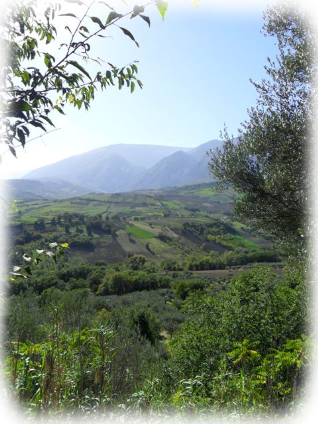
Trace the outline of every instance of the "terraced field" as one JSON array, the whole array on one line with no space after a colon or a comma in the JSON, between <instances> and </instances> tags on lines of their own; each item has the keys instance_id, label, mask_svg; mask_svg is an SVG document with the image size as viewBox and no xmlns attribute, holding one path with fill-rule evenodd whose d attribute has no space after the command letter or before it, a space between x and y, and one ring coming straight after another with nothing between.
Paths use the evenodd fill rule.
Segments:
<instances>
[{"instance_id":1,"label":"terraced field","mask_svg":"<svg viewBox=\"0 0 318 424\"><path fill-rule=\"evenodd\" d=\"M230 218L233 208L236 195L231 189L219 193L214 186L203 184L202 185L160 190L141 191L129 193L87 195L66 200L52 201L17 201L18 210L9 217L14 236L22 238L25 233L36 233L41 220L41 235L44 240L70 242L74 243L70 253L70 261L82 260L92 263L102 260L107 263L124 262L131 255L143 255L149 260L158 261L171 258L181 258L190 253L211 252L222 253L232 249L230 244L248 248L271 248L271 242L255 235L247 226ZM215 221L232 224L231 237L217 239L200 236L184 226L190 223L197 225L205 225ZM100 220L99 224L100 228L89 226L92 219ZM106 229L101 228L106 225Z\"/></svg>"}]
</instances>

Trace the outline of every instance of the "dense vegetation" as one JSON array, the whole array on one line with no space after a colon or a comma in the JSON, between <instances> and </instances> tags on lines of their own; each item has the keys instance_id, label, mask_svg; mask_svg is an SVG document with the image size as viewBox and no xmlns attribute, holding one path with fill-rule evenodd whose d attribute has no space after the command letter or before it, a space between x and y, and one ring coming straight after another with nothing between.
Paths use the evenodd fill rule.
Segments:
<instances>
[{"instance_id":1,"label":"dense vegetation","mask_svg":"<svg viewBox=\"0 0 318 424\"><path fill-rule=\"evenodd\" d=\"M160 191L107 195L94 195L60 201L17 201L17 210L11 211L9 225L12 241L9 258L13 265L20 264L15 273L26 277L13 277L8 283L8 300L4 323L6 334L6 371L9 378L8 383L18 402L24 405L30 414L57 411L63 414L72 414L76 411L121 411L119 405L125 405L129 414L139 411L169 415L174 411L199 414L230 411L268 413L290 409L302 389L301 384L308 359L307 304L308 294L301 265L286 266L287 255L281 247L275 248L275 240L266 239L264 233L232 219L231 212L234 206L235 193L230 190L219 192L208 184ZM63 257L55 255L56 262L50 260L47 249L53 250L62 245ZM114 253L116 248L122 253L117 262Z\"/></svg>"}]
</instances>

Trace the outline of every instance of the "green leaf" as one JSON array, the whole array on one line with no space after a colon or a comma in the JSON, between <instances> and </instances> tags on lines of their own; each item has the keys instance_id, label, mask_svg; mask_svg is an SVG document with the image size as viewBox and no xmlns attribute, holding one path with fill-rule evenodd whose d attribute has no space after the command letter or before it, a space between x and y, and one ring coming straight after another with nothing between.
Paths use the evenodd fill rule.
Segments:
<instances>
[{"instance_id":1,"label":"green leaf","mask_svg":"<svg viewBox=\"0 0 318 424\"><path fill-rule=\"evenodd\" d=\"M85 26L81 26L79 29L79 30L89 33L89 31Z\"/></svg>"},{"instance_id":2,"label":"green leaf","mask_svg":"<svg viewBox=\"0 0 318 424\"><path fill-rule=\"evenodd\" d=\"M191 0L191 2L195 7L199 7L199 5L198 0Z\"/></svg>"},{"instance_id":3,"label":"green leaf","mask_svg":"<svg viewBox=\"0 0 318 424\"><path fill-rule=\"evenodd\" d=\"M59 14L59 16L65 16L74 17L78 19L78 17L72 13L67 13L63 14Z\"/></svg>"},{"instance_id":4,"label":"green leaf","mask_svg":"<svg viewBox=\"0 0 318 424\"><path fill-rule=\"evenodd\" d=\"M56 105L55 104L54 109L55 109L60 113L64 115L65 115L65 114L61 107L60 107Z\"/></svg>"},{"instance_id":5,"label":"green leaf","mask_svg":"<svg viewBox=\"0 0 318 424\"><path fill-rule=\"evenodd\" d=\"M53 67L52 66L51 58L46 54L45 53L44 59L45 65L49 68Z\"/></svg>"},{"instance_id":6,"label":"green leaf","mask_svg":"<svg viewBox=\"0 0 318 424\"><path fill-rule=\"evenodd\" d=\"M135 88L135 84L134 81L131 81L131 87L130 85L131 91L130 89L131 93L133 93Z\"/></svg>"},{"instance_id":7,"label":"green leaf","mask_svg":"<svg viewBox=\"0 0 318 424\"><path fill-rule=\"evenodd\" d=\"M106 24L107 25L109 24L114 20L118 18L122 17L122 15L117 13L118 12L110 12L107 19Z\"/></svg>"},{"instance_id":8,"label":"green leaf","mask_svg":"<svg viewBox=\"0 0 318 424\"><path fill-rule=\"evenodd\" d=\"M8 146L11 153L13 154L15 158L17 158L15 149L10 145Z\"/></svg>"},{"instance_id":9,"label":"green leaf","mask_svg":"<svg viewBox=\"0 0 318 424\"><path fill-rule=\"evenodd\" d=\"M27 136L29 136L30 132L28 128L26 126L22 125L22 128Z\"/></svg>"},{"instance_id":10,"label":"green leaf","mask_svg":"<svg viewBox=\"0 0 318 424\"><path fill-rule=\"evenodd\" d=\"M18 128L17 131L18 136L19 140L23 147L25 144L25 135L22 129Z\"/></svg>"},{"instance_id":11,"label":"green leaf","mask_svg":"<svg viewBox=\"0 0 318 424\"><path fill-rule=\"evenodd\" d=\"M68 61L67 62L67 63L72 65L78 69L84 74L91 80L92 80L89 74L85 69L83 69L85 68L76 61L70 60Z\"/></svg>"},{"instance_id":12,"label":"green leaf","mask_svg":"<svg viewBox=\"0 0 318 424\"><path fill-rule=\"evenodd\" d=\"M166 1L160 0L158 0L156 1L157 7L162 17L162 19L164 19L166 11L168 7L168 3L164 2Z\"/></svg>"},{"instance_id":13,"label":"green leaf","mask_svg":"<svg viewBox=\"0 0 318 424\"><path fill-rule=\"evenodd\" d=\"M134 37L131 32L126 29L127 28L119 27L124 33L126 35L132 40L133 40L138 47L139 47L139 45L136 41Z\"/></svg>"},{"instance_id":14,"label":"green leaf","mask_svg":"<svg viewBox=\"0 0 318 424\"><path fill-rule=\"evenodd\" d=\"M105 29L105 27L102 23L100 19L97 17L91 17L91 19L93 22L98 24L99 25L101 29Z\"/></svg>"},{"instance_id":15,"label":"green leaf","mask_svg":"<svg viewBox=\"0 0 318 424\"><path fill-rule=\"evenodd\" d=\"M32 275L32 272L30 267L28 266L23 269L28 273L26 274Z\"/></svg>"},{"instance_id":16,"label":"green leaf","mask_svg":"<svg viewBox=\"0 0 318 424\"><path fill-rule=\"evenodd\" d=\"M51 119L46 116L41 115L42 120L43 119L50 124L50 125L55 127L55 126L51 120Z\"/></svg>"},{"instance_id":17,"label":"green leaf","mask_svg":"<svg viewBox=\"0 0 318 424\"><path fill-rule=\"evenodd\" d=\"M141 14L139 15L145 22L149 23L148 24L150 28L150 20L148 16L142 15Z\"/></svg>"},{"instance_id":18,"label":"green leaf","mask_svg":"<svg viewBox=\"0 0 318 424\"><path fill-rule=\"evenodd\" d=\"M24 84L30 84L30 75L25 69L21 76Z\"/></svg>"},{"instance_id":19,"label":"green leaf","mask_svg":"<svg viewBox=\"0 0 318 424\"><path fill-rule=\"evenodd\" d=\"M28 111L32 109L32 107L30 104L23 100L19 100L19 101L9 104L9 110L12 111L17 112Z\"/></svg>"},{"instance_id":20,"label":"green leaf","mask_svg":"<svg viewBox=\"0 0 318 424\"><path fill-rule=\"evenodd\" d=\"M51 41L53 37L53 39L55 38L51 35L53 34L48 33L47 35L46 44L49 44Z\"/></svg>"},{"instance_id":21,"label":"green leaf","mask_svg":"<svg viewBox=\"0 0 318 424\"><path fill-rule=\"evenodd\" d=\"M34 121L30 121L29 123L34 126L37 127L41 128L42 129L46 132L47 131L45 127L44 127L42 122L38 120L32 120Z\"/></svg>"}]
</instances>

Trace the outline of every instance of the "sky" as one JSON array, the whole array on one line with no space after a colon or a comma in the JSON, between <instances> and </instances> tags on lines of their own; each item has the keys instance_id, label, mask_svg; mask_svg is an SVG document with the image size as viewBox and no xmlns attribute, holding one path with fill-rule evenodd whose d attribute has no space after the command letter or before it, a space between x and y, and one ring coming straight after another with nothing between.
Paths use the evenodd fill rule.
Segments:
<instances>
[{"instance_id":1,"label":"sky","mask_svg":"<svg viewBox=\"0 0 318 424\"><path fill-rule=\"evenodd\" d=\"M220 139L220 132L226 126L230 134L236 135L241 123L248 118L247 109L255 105L257 93L249 78L257 82L266 76L264 68L268 57L275 58L277 51L274 38L264 36L261 32L264 23L262 14L266 7L266 2L241 2L239 8L226 0L220 5L208 0L199 0L199 7L195 7L190 0L170 1L164 21L155 6L149 6L144 14L150 16L151 28L140 18L128 19L124 26L131 31L139 44L139 48L118 29L110 34L112 38L98 39L92 47L91 55L121 66L138 59L139 77L143 84L142 90L137 86L132 95L129 89L119 90L115 87L98 93L88 111L67 107L65 117L56 112L50 116L57 130L28 143L24 149L17 148L17 160L8 152L0 151L2 162L0 166L1 178L19 178L29 171L65 158L107 145L122 143L167 145L185 147L194 147L214 139ZM94 15L101 18L108 15L109 10L100 4ZM59 28L70 25L73 18L59 17ZM73 4L67 4L63 11L80 13ZM57 43L65 42L63 32Z\"/></svg>"}]
</instances>

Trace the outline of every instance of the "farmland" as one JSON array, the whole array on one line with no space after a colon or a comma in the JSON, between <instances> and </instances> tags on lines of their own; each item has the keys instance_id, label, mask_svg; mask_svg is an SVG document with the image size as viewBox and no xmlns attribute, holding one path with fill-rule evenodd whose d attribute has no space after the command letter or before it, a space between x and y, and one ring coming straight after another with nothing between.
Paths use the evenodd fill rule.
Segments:
<instances>
[{"instance_id":1,"label":"farmland","mask_svg":"<svg viewBox=\"0 0 318 424\"><path fill-rule=\"evenodd\" d=\"M43 246L47 242L68 242L71 248L68 257L71 262L84 261L92 264L99 260L109 264L123 262L133 255L143 255L153 262L159 262L169 258L179 260L186 255L200 255L212 252L219 254L241 248L258 250L272 248L271 242L245 224L235 221L231 217L236 195L232 190L218 192L214 186L203 184L198 186L105 195L92 194L65 200L55 200L17 201L17 209L10 217L10 228L14 244L23 245L24 249L33 248L37 239L37 246ZM204 226L212 222L225 226L221 234L205 234ZM200 233L190 226L200 226ZM29 238L24 235L30 234Z\"/></svg>"}]
</instances>

